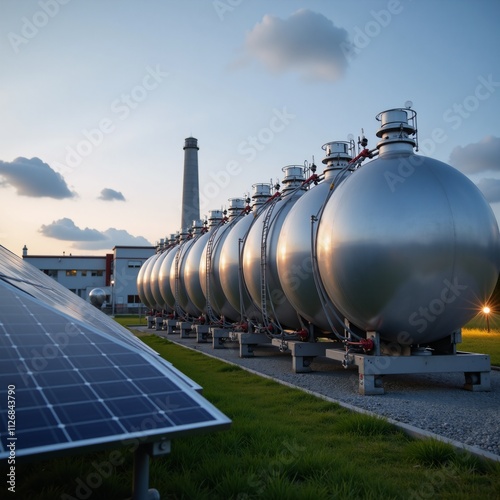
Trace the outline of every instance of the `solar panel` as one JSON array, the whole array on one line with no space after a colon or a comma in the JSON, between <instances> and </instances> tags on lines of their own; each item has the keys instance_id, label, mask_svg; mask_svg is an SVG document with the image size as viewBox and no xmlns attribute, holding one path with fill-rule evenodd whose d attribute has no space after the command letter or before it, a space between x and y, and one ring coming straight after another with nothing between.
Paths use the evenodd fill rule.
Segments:
<instances>
[{"instance_id":1,"label":"solar panel","mask_svg":"<svg viewBox=\"0 0 500 500\"><path fill-rule=\"evenodd\" d=\"M112 338L118 338L142 351L157 354L154 350L139 340L126 329L104 314L92 305L79 297L32 265L21 259L0 244L0 280L4 280L49 305L75 318L95 326L102 333L108 335ZM196 390L201 391L201 387L168 363L172 372Z\"/></svg>"},{"instance_id":2,"label":"solar panel","mask_svg":"<svg viewBox=\"0 0 500 500\"><path fill-rule=\"evenodd\" d=\"M49 276L0 245L0 278L8 282L58 310L70 315L76 319L82 320L95 326L102 332L114 337L118 337L137 348L151 352L156 352L132 335L113 320L95 307L73 293Z\"/></svg>"},{"instance_id":3,"label":"solar panel","mask_svg":"<svg viewBox=\"0 0 500 500\"><path fill-rule=\"evenodd\" d=\"M135 438L142 443L167 439L182 434L202 430L225 428L230 424L230 420L206 400L181 378L168 362L131 342L125 333L109 328L105 333L97 326L101 321L87 322L81 319L85 314L76 315L74 307L67 313L26 292L27 285L16 280L27 278L2 264L2 274L11 276L8 280L0 278L0 415L12 414L12 400L7 396L12 393L15 404L15 419L0 418L0 459L7 458L13 442L17 456L44 455L77 449L88 449L123 444ZM41 279L33 272L31 287L40 290Z\"/></svg>"}]
</instances>

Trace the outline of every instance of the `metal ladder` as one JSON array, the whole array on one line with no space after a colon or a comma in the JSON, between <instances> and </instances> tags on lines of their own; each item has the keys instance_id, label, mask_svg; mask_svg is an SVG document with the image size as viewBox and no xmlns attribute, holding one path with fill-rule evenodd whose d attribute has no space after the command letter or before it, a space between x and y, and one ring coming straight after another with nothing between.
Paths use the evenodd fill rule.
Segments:
<instances>
[{"instance_id":1,"label":"metal ladder","mask_svg":"<svg viewBox=\"0 0 500 500\"><path fill-rule=\"evenodd\" d=\"M174 273L175 278L174 289L174 300L175 298L174 308L175 312L181 317L186 317L186 312L182 308L179 303L180 287L180 273L179 264L181 260L181 253L183 249L183 245L180 245L177 251L175 258L174 264L175 268Z\"/></svg>"},{"instance_id":2,"label":"metal ladder","mask_svg":"<svg viewBox=\"0 0 500 500\"><path fill-rule=\"evenodd\" d=\"M277 202L281 198L276 198L269 207L263 219L261 246L261 261L260 288L261 308L263 323L266 328L271 325L278 327L281 331L281 326L271 321L270 321L268 312L267 301L268 295L270 296L268 289L267 276L267 243L270 226L270 220ZM271 296L271 307L273 307Z\"/></svg>"},{"instance_id":3,"label":"metal ladder","mask_svg":"<svg viewBox=\"0 0 500 500\"><path fill-rule=\"evenodd\" d=\"M222 227L223 223L221 223L214 228L211 232L209 236L206 248L206 277L205 275L206 283L206 308L208 321L211 323L215 323L219 322L219 317L215 313L212 307L210 298L211 292L212 268L212 258L216 237L218 230Z\"/></svg>"}]
</instances>

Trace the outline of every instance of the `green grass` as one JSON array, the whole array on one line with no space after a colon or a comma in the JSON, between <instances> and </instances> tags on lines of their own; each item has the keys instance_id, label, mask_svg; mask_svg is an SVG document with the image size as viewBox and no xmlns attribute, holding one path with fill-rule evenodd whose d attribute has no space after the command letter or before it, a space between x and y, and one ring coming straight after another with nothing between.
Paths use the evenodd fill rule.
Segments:
<instances>
[{"instance_id":1,"label":"green grass","mask_svg":"<svg viewBox=\"0 0 500 500\"><path fill-rule=\"evenodd\" d=\"M485 330L474 328L464 328L462 331L462 343L458 344L458 349L462 351L488 354L490 355L491 365L500 366L500 330L492 331L488 332Z\"/></svg>"},{"instance_id":2,"label":"green grass","mask_svg":"<svg viewBox=\"0 0 500 500\"><path fill-rule=\"evenodd\" d=\"M438 442L413 440L382 419L352 413L336 405L171 343L161 338L152 335L141 338L149 345L203 387L203 395L234 421L231 428L225 431L174 439L170 455L151 460L150 485L160 491L163 499L298 499L359 499L456 498L471 499L498 498L500 490L500 464L483 461ZM22 465L17 464L17 498L40 500L66 498L115 499L126 498L130 495L132 458L127 447L118 450Z\"/></svg>"},{"instance_id":3,"label":"green grass","mask_svg":"<svg viewBox=\"0 0 500 500\"><path fill-rule=\"evenodd\" d=\"M115 315L114 320L121 325L126 327L129 326L146 326L146 321L144 313L140 315L139 314L129 315L131 314L123 315Z\"/></svg>"}]
</instances>

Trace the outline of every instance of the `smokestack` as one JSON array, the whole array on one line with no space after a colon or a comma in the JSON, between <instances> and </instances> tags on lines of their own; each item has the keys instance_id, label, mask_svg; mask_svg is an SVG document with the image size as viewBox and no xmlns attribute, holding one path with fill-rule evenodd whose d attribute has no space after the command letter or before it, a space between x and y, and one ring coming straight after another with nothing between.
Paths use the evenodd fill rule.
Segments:
<instances>
[{"instance_id":1,"label":"smokestack","mask_svg":"<svg viewBox=\"0 0 500 500\"><path fill-rule=\"evenodd\" d=\"M199 195L198 164L198 152L197 139L190 137L185 139L184 154L184 168L183 191L182 204L181 229L191 227L193 220L200 220Z\"/></svg>"}]
</instances>

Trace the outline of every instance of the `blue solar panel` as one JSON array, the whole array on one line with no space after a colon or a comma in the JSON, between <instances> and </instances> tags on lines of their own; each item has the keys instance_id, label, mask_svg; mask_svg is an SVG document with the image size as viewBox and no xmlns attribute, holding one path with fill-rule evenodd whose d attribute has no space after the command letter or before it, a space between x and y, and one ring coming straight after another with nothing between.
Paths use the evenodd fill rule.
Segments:
<instances>
[{"instance_id":1,"label":"blue solar panel","mask_svg":"<svg viewBox=\"0 0 500 500\"><path fill-rule=\"evenodd\" d=\"M102 332L114 337L118 337L142 350L153 352L149 347L137 339L126 330L91 304L83 300L53 279L0 245L0 278L10 283L56 309L88 324L92 324ZM6 310L5 314L9 314Z\"/></svg>"},{"instance_id":2,"label":"blue solar panel","mask_svg":"<svg viewBox=\"0 0 500 500\"><path fill-rule=\"evenodd\" d=\"M155 441L198 429L225 428L231 421L201 396L181 378L171 365L158 356L136 346L124 336L103 332L93 324L88 324L28 294L10 280L0 280L0 414L4 416L0 421L0 459L8 457L10 444L15 436L16 456L54 453L70 449L99 447L118 444L136 438L142 442ZM15 427L9 426L7 417L8 401L8 388L15 387Z\"/></svg>"}]
</instances>

